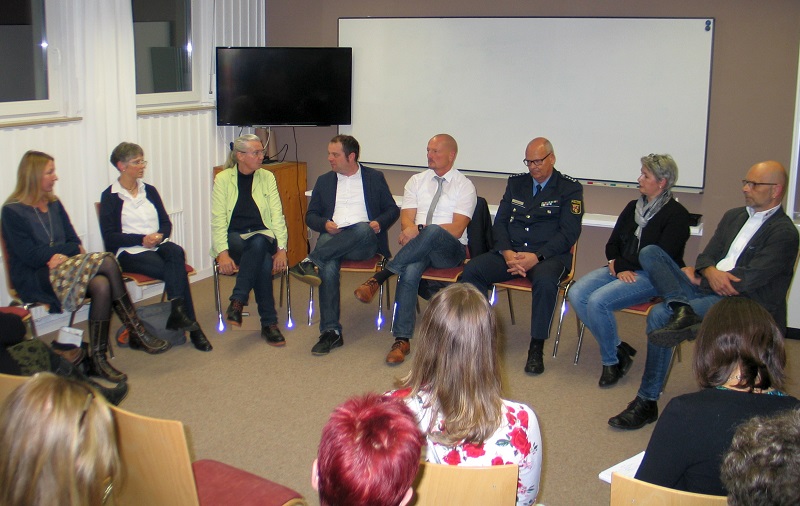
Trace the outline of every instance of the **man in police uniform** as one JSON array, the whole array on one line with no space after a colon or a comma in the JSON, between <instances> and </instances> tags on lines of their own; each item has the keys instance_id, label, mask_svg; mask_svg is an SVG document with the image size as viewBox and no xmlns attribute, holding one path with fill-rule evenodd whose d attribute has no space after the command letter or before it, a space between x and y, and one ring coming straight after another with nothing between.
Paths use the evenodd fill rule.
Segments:
<instances>
[{"instance_id":1,"label":"man in police uniform","mask_svg":"<svg viewBox=\"0 0 800 506\"><path fill-rule=\"evenodd\" d=\"M532 283L531 340L525 371L538 376L544 371L543 356L543 345L548 336L560 280L568 273L572 260L570 249L580 236L583 211L583 191L580 183L554 169L555 156L551 142L542 137L531 140L526 149L524 162L530 173L510 176L492 228L495 241L494 250L476 257L465 265L463 279L486 293L493 283L506 281L518 276L526 276Z\"/></svg>"}]
</instances>

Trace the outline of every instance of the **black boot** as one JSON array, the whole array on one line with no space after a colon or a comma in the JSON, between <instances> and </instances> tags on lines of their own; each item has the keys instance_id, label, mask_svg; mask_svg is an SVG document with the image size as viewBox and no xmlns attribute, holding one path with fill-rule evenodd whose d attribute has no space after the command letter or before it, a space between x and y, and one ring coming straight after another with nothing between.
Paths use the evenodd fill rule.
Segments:
<instances>
[{"instance_id":1,"label":"black boot","mask_svg":"<svg viewBox=\"0 0 800 506\"><path fill-rule=\"evenodd\" d=\"M543 355L543 350L544 340L532 339L529 350L525 368L524 367L525 372L534 375L538 375L544 372Z\"/></svg>"},{"instance_id":2,"label":"black boot","mask_svg":"<svg viewBox=\"0 0 800 506\"><path fill-rule=\"evenodd\" d=\"M129 332L129 344L132 349L141 349L150 354L158 354L166 351L171 347L170 343L148 333L141 323L135 311L135 307L130 299L129 294L125 293L120 299L113 301L113 307L116 313Z\"/></svg>"},{"instance_id":3,"label":"black boot","mask_svg":"<svg viewBox=\"0 0 800 506\"><path fill-rule=\"evenodd\" d=\"M125 398L128 392L128 384L124 381L120 382L111 388L105 387L95 382L88 378L73 364L62 357L57 357L53 372L57 375L73 379L85 383L89 384L99 391L108 402L116 406ZM51 358L51 364L55 360Z\"/></svg>"},{"instance_id":4,"label":"black boot","mask_svg":"<svg viewBox=\"0 0 800 506\"><path fill-rule=\"evenodd\" d=\"M655 330L648 335L649 341L655 345L660 347L671 348L686 340L694 340L700 325L702 322L702 317L698 316L689 305L678 303L671 303L670 307L674 310L668 322L664 327Z\"/></svg>"},{"instance_id":5,"label":"black boot","mask_svg":"<svg viewBox=\"0 0 800 506\"><path fill-rule=\"evenodd\" d=\"M632 365L633 359L637 352L634 348L622 340L617 347L617 354L620 377L624 376L628 372Z\"/></svg>"},{"instance_id":6,"label":"black boot","mask_svg":"<svg viewBox=\"0 0 800 506\"><path fill-rule=\"evenodd\" d=\"M90 358L93 372L97 375L111 382L118 383L125 381L127 376L110 365L107 358L110 320L89 320L90 350Z\"/></svg>"},{"instance_id":7,"label":"black boot","mask_svg":"<svg viewBox=\"0 0 800 506\"><path fill-rule=\"evenodd\" d=\"M609 419L608 423L613 427L626 430L638 429L649 423L656 421L658 417L658 411L657 402L652 400L646 400L638 396L634 400L630 402L625 410L613 418Z\"/></svg>"},{"instance_id":8,"label":"black boot","mask_svg":"<svg viewBox=\"0 0 800 506\"><path fill-rule=\"evenodd\" d=\"M196 349L200 350L205 352L212 351L213 347L203 332L198 325L198 329L190 332L190 339Z\"/></svg>"},{"instance_id":9,"label":"black boot","mask_svg":"<svg viewBox=\"0 0 800 506\"><path fill-rule=\"evenodd\" d=\"M601 388L609 387L615 385L618 381L623 375L618 363L617 364L606 366L605 364L602 368L602 373L600 378L598 384Z\"/></svg>"},{"instance_id":10,"label":"black boot","mask_svg":"<svg viewBox=\"0 0 800 506\"><path fill-rule=\"evenodd\" d=\"M199 324L187 315L184 300L182 297L178 297L171 300L171 312L166 324L166 329L173 330L194 331L199 330Z\"/></svg>"}]
</instances>

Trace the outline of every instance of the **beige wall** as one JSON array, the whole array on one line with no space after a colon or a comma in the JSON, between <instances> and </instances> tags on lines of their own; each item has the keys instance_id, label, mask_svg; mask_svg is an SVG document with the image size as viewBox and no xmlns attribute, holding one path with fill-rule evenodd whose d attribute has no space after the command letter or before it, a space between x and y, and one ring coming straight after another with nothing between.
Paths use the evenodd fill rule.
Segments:
<instances>
[{"instance_id":1,"label":"beige wall","mask_svg":"<svg viewBox=\"0 0 800 506\"><path fill-rule=\"evenodd\" d=\"M680 194L679 199L692 212L703 214L706 230L703 238L692 238L687 246L686 261L692 263L726 209L742 204L740 181L751 164L766 159L776 159L789 168L793 127L800 29L800 2L793 0L572 0L559 2L544 0L339 0L335 2L320 0L267 0L267 44L271 46L337 46L338 17L492 16L712 17L716 19L705 192L701 194ZM310 185L329 168L325 159L327 142L336 132L335 127L296 128L298 158L308 162ZM593 187L585 190L586 211L595 213L618 214L626 202L637 195L637 190ZM611 230L583 227L578 268L579 275L605 262L603 247ZM500 202L505 182L501 179L472 177L481 194L492 203ZM387 177L394 193L400 194L409 172L389 171ZM295 143L291 128L276 129L278 145L289 144L290 157L295 153ZM634 172L638 172L638 160L619 160ZM432 55L430 79L435 79L437 58L447 57ZM614 145L609 147L597 157L614 157ZM653 62L652 68L644 68L641 72L658 72L658 62ZM425 146L408 146L419 151L422 163ZM556 165L568 175L571 168ZM531 138L548 132L530 132Z\"/></svg>"}]
</instances>

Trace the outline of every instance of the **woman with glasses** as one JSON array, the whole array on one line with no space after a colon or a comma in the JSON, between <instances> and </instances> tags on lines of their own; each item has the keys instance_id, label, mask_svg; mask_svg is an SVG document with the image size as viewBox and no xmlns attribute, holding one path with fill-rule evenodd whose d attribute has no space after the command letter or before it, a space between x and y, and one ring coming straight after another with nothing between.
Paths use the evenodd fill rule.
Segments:
<instances>
[{"instance_id":1,"label":"woman with glasses","mask_svg":"<svg viewBox=\"0 0 800 506\"><path fill-rule=\"evenodd\" d=\"M232 144L232 150L225 169L216 175L212 196L212 242L211 255L216 259L220 273L230 275L239 270L227 312L227 321L236 326L241 326L243 306L248 303L250 291L254 292L262 327L261 335L269 345L280 347L285 345L285 340L279 329L272 287L273 272L285 270L287 266L287 246L288 236L275 176L269 170L260 170L265 152L261 141L256 135L248 134L238 137Z\"/></svg>"},{"instance_id":2,"label":"woman with glasses","mask_svg":"<svg viewBox=\"0 0 800 506\"><path fill-rule=\"evenodd\" d=\"M40 373L19 386L6 400L0 412L0 502L3 506L64 505L99 506L112 503L113 484L119 481L121 465L113 416L108 406L94 389L81 383L48 373Z\"/></svg>"},{"instance_id":3,"label":"woman with glasses","mask_svg":"<svg viewBox=\"0 0 800 506\"><path fill-rule=\"evenodd\" d=\"M118 179L102 193L99 218L102 236L107 251L116 255L123 272L139 273L155 279L164 280L166 293L172 304L171 313L166 324L166 329L189 331L192 343L199 351L211 351L212 347L197 322L186 267L185 252L181 246L169 241L172 225L158 191L151 185L144 183L141 179L147 166L142 148L134 143L122 142L111 152L110 163L120 172Z\"/></svg>"},{"instance_id":4,"label":"woman with glasses","mask_svg":"<svg viewBox=\"0 0 800 506\"><path fill-rule=\"evenodd\" d=\"M673 198L671 190L678 178L678 167L669 155L650 154L641 158L641 173L638 180L641 197L628 203L618 219L605 248L607 265L590 272L577 281L569 291L569 300L577 315L593 334L601 349L602 371L599 387L611 387L629 371L636 351L618 336L614 312L649 300L658 295L638 260L640 248L653 244L657 245L669 254L679 266L683 267L683 253L690 234L690 217L688 211Z\"/></svg>"},{"instance_id":5,"label":"woman with glasses","mask_svg":"<svg viewBox=\"0 0 800 506\"><path fill-rule=\"evenodd\" d=\"M170 348L170 344L148 333L140 322L121 275L120 267L113 255L106 253L86 253L64 207L53 191L58 178L53 157L40 151L27 151L20 162L16 187L2 207L2 235L8 255L9 274L14 287L23 301L47 304L51 313L58 313L63 309L76 312L87 296L91 298L89 314L90 357L96 374L115 383L123 382L127 377L107 362L109 328L112 307L129 332L131 347L153 354L164 352Z\"/></svg>"}]
</instances>

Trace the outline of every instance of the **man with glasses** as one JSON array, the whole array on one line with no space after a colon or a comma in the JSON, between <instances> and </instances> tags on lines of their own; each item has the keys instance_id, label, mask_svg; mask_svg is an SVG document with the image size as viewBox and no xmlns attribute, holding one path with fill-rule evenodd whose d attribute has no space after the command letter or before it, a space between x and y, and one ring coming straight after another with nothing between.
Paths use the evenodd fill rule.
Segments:
<instances>
[{"instance_id":1,"label":"man with glasses","mask_svg":"<svg viewBox=\"0 0 800 506\"><path fill-rule=\"evenodd\" d=\"M558 292L558 283L567 274L572 262L571 248L579 238L583 213L583 186L574 179L555 170L555 154L550 141L540 137L532 140L527 146L523 162L529 172L510 177L496 216L493 229L495 243L494 250L480 255L466 264L462 280L470 283L486 293L494 283L506 281L519 276L525 276L531 281L532 289L530 344L524 372L538 376L544 371L543 356L544 341L548 338L552 316Z\"/></svg>"},{"instance_id":2,"label":"man with glasses","mask_svg":"<svg viewBox=\"0 0 800 506\"><path fill-rule=\"evenodd\" d=\"M382 172L362 165L358 161L360 150L359 142L350 135L337 135L328 143L328 160L332 170L317 179L305 217L308 227L320 233L314 250L302 261L290 269L289 273L294 277L313 286L319 286L321 319L320 324L321 335L311 351L315 355L326 355L333 349L343 345L342 328L340 320L340 266L342 260L364 260L372 258L378 252L385 258L390 258L387 231L398 219L400 212Z\"/></svg>"},{"instance_id":3,"label":"man with glasses","mask_svg":"<svg viewBox=\"0 0 800 506\"><path fill-rule=\"evenodd\" d=\"M232 144L232 150L225 169L216 176L212 194L211 222L212 236L211 255L217 259L220 274L232 275L238 269L238 273L227 311L227 321L234 326L241 326L243 306L247 304L250 291L254 292L262 327L261 335L269 345L279 347L285 345L285 338L279 330L272 287L273 271L281 271L287 268L287 247L288 235L275 176L269 170L260 170L264 155L264 149L260 139L250 133L237 138Z\"/></svg>"},{"instance_id":4,"label":"man with glasses","mask_svg":"<svg viewBox=\"0 0 800 506\"><path fill-rule=\"evenodd\" d=\"M658 419L657 402L669 369L673 347L687 339L693 339L704 315L712 305L724 297L741 296L750 298L763 305L773 317L784 334L786 330L786 296L792 279L799 241L796 227L781 206L788 178L784 167L777 161L765 161L751 167L742 183L746 206L732 209L726 212L705 249L698 257L695 266L680 268L659 246L651 245L640 250L639 261L664 302L653 307L647 319L648 351L645 369L638 394L623 412L608 421L611 426L622 429L637 429Z\"/></svg>"}]
</instances>

